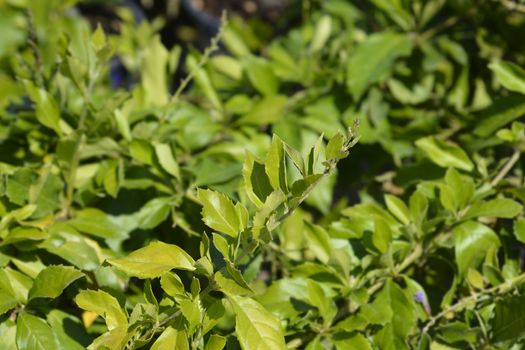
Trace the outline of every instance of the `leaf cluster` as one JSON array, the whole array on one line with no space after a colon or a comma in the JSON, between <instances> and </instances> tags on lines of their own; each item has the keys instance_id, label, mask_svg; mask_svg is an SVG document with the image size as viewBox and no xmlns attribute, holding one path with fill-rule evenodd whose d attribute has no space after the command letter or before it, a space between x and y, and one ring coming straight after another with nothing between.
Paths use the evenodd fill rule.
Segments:
<instances>
[{"instance_id":1,"label":"leaf cluster","mask_svg":"<svg viewBox=\"0 0 525 350\"><path fill-rule=\"evenodd\" d=\"M300 21L279 36L272 36L272 26L231 16L222 18L221 28L205 52L165 46L161 40L162 19L137 23L129 6L112 4L118 29L91 24L79 14L77 1L39 1L9 0L0 3L0 195L0 349L8 349L296 349L524 349L524 289L525 199L522 154L525 150L525 52L521 34L525 34L525 12L518 1L430 0L304 1ZM171 76L184 70L186 79L173 83Z\"/></svg>"}]
</instances>

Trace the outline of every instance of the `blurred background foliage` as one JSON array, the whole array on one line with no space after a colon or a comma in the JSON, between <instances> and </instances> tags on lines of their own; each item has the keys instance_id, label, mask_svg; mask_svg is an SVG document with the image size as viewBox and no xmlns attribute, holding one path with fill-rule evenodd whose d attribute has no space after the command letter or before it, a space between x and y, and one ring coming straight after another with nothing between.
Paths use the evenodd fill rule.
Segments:
<instances>
[{"instance_id":1,"label":"blurred background foliage","mask_svg":"<svg viewBox=\"0 0 525 350\"><path fill-rule=\"evenodd\" d=\"M82 347L105 330L103 322L80 322L81 313L71 300L77 289L85 286L105 288L129 308L141 300L144 284L103 263L158 240L179 245L196 258L203 233L209 230L201 219L201 207L195 187L207 187L247 204L242 171L247 151L264 159L274 134L305 155L321 135L327 140L360 120L360 142L349 158L339 162L336 174L320 184L277 232L274 243L238 266L256 291L256 299L284 321L288 347L384 349L522 348L523 322L515 320L512 308L520 294L525 234L522 212L525 196L521 155L524 150L525 74L525 2L514 0L424 0L152 1L0 0L0 264L5 302L2 313L28 303L26 295L36 276L49 264L70 264L89 276L66 290L66 295L48 304L30 305L55 329L49 310L61 310L88 328ZM16 333L13 312L1 319L3 348L14 348ZM293 295L306 286L331 301L321 305L310 295ZM223 336L233 329L230 318L220 324ZM413 295L425 290L424 303ZM163 294L158 283L153 284L157 296ZM453 305L449 315L438 313ZM216 251L214 264L222 258ZM437 311L426 315L425 307ZM227 21L220 14L227 9Z\"/></svg>"}]
</instances>

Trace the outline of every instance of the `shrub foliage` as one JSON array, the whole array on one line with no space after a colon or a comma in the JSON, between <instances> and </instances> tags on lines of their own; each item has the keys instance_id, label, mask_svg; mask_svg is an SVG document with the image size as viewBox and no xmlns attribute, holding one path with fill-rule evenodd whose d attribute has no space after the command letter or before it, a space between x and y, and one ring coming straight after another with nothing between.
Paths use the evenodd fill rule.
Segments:
<instances>
[{"instance_id":1,"label":"shrub foliage","mask_svg":"<svg viewBox=\"0 0 525 350\"><path fill-rule=\"evenodd\" d=\"M302 18L277 36L270 25L229 15L205 52L164 46L159 35L164 20L137 22L129 8L113 5L117 30L91 24L79 12L75 1L5 0L0 3L0 349L190 349L194 350L261 349L523 349L525 332L525 275L523 271L525 231L522 153L525 149L525 125L519 120L525 113L525 6L518 0L480 1L469 0L361 1L303 1L296 11ZM174 83L171 77L182 70L186 78Z\"/></svg>"}]
</instances>

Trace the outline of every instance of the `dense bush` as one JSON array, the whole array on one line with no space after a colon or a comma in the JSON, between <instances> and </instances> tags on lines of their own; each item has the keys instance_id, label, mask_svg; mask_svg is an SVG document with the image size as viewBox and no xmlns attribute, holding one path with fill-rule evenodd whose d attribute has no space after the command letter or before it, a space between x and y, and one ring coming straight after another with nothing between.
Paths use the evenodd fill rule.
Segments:
<instances>
[{"instance_id":1,"label":"dense bush","mask_svg":"<svg viewBox=\"0 0 525 350\"><path fill-rule=\"evenodd\" d=\"M83 17L76 0L0 1L0 349L261 349L523 349L525 332L525 239L523 154L525 145L525 71L525 6L518 1L432 0L309 1L293 2L284 27L228 15L205 52L177 45L167 49L159 34L165 20L138 21L128 6L110 5L114 17L98 26Z\"/></svg>"}]
</instances>

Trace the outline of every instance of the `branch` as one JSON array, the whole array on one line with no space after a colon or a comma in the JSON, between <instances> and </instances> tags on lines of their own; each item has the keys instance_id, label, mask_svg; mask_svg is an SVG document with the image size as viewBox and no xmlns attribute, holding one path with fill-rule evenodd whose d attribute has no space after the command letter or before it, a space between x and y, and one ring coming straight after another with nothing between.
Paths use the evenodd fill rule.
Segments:
<instances>
[{"instance_id":1,"label":"branch","mask_svg":"<svg viewBox=\"0 0 525 350\"><path fill-rule=\"evenodd\" d=\"M521 155L521 151L519 149L515 149L515 150L511 157L504 166L498 173L495 178L491 181L491 186L495 187L510 171L519 159Z\"/></svg>"},{"instance_id":2,"label":"branch","mask_svg":"<svg viewBox=\"0 0 525 350\"><path fill-rule=\"evenodd\" d=\"M210 45L211 46L207 47L198 63L196 68L189 71L187 76L182 80L180 84L169 103L170 107L178 103L180 96L187 86L193 79L195 75L195 71L203 67L208 61L212 54L219 49L219 43L223 35L224 30L228 23L227 14L224 10L221 17L221 21L219 29L216 35L211 39Z\"/></svg>"},{"instance_id":3,"label":"branch","mask_svg":"<svg viewBox=\"0 0 525 350\"><path fill-rule=\"evenodd\" d=\"M482 291L480 293L474 294L468 297L463 298L456 303L450 306L443 310L435 316L431 317L426 325L423 329L421 334L426 334L435 323L448 314L454 312L461 310L473 302L476 304L483 301L491 299L494 297L492 294L503 294L507 293L521 283L525 281L525 273L524 273L504 283Z\"/></svg>"}]
</instances>

